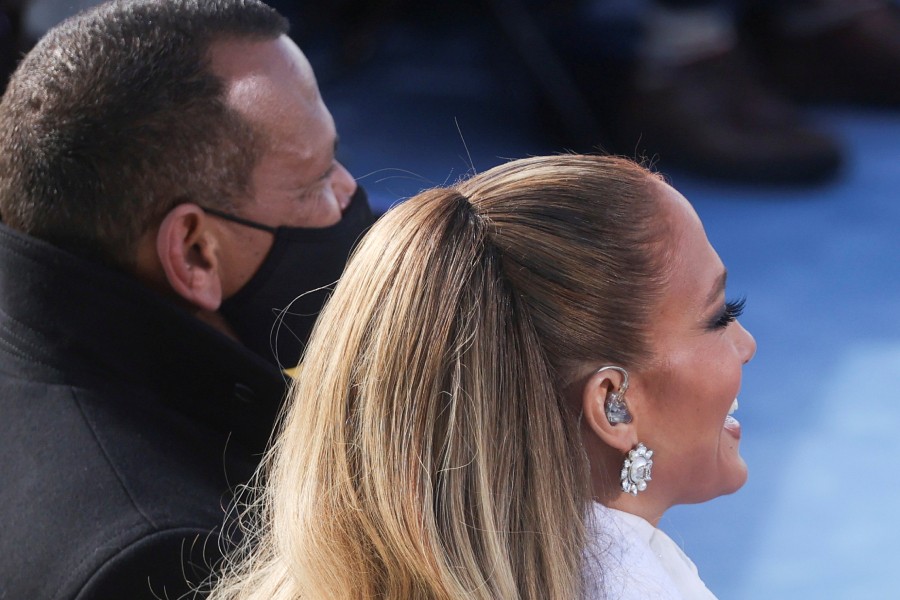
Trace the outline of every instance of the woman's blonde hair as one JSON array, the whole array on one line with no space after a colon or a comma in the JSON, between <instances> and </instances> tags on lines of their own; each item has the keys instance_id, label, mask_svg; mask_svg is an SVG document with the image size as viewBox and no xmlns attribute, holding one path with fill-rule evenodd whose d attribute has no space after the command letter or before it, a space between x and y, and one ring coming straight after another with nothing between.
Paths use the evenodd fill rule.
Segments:
<instances>
[{"instance_id":1,"label":"woman's blonde hair","mask_svg":"<svg viewBox=\"0 0 900 600\"><path fill-rule=\"evenodd\" d=\"M563 155L512 161L451 187L426 191L388 212L363 239L316 326L282 426L265 463L258 497L249 510L249 538L216 587L212 599L495 598L577 598L580 594L586 511L591 498L588 468L573 412L563 399L563 384L574 368L595 360L634 367L649 357L644 333L659 290L660 262L652 247L661 230L654 198L656 176L631 161L612 157Z\"/></svg>"}]
</instances>

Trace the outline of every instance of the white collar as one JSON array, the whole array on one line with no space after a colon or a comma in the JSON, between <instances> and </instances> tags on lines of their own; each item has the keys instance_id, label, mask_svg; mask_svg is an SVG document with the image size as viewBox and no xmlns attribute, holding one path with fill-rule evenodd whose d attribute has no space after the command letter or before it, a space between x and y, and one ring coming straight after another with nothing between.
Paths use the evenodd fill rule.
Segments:
<instances>
[{"instance_id":1,"label":"white collar","mask_svg":"<svg viewBox=\"0 0 900 600\"><path fill-rule=\"evenodd\" d=\"M589 519L589 541L585 556L586 570L585 574L586 598L606 598L610 600L716 600L700 578L695 565L669 536L640 517L595 503Z\"/></svg>"}]
</instances>

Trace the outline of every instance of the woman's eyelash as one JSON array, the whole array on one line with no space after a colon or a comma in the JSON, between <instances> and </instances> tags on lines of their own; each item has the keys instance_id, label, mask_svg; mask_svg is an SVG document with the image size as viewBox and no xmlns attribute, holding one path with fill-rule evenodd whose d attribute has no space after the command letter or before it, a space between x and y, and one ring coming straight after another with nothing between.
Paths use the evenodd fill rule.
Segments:
<instances>
[{"instance_id":1,"label":"woman's eyelash","mask_svg":"<svg viewBox=\"0 0 900 600\"><path fill-rule=\"evenodd\" d=\"M746 298L744 297L734 301L727 301L723 311L716 319L712 326L715 329L726 327L742 315L746 304Z\"/></svg>"}]
</instances>

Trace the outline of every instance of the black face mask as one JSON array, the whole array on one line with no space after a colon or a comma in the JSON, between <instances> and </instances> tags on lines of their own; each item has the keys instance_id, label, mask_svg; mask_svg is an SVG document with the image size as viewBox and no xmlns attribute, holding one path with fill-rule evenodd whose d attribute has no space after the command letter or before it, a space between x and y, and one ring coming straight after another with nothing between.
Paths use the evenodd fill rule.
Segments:
<instances>
[{"instance_id":1,"label":"black face mask","mask_svg":"<svg viewBox=\"0 0 900 600\"><path fill-rule=\"evenodd\" d=\"M211 209L203 209L211 214L238 223L273 233L274 239L271 249L257 271L246 285L222 303L220 310L244 345L282 368L292 368L296 366L305 347L317 316L331 292L333 283L340 277L354 245L374 220L364 189L359 185L339 223L325 228L270 227Z\"/></svg>"}]
</instances>

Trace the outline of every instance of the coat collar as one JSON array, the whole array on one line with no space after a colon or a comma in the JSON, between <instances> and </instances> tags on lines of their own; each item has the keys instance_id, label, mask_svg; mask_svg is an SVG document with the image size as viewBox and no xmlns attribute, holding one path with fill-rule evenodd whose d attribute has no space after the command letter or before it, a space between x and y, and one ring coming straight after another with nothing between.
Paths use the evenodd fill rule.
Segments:
<instances>
[{"instance_id":1,"label":"coat collar","mask_svg":"<svg viewBox=\"0 0 900 600\"><path fill-rule=\"evenodd\" d=\"M255 451L261 451L270 434L285 392L285 379L276 367L145 286L131 276L71 254L0 224L0 364L26 379L86 387L124 386L130 390L149 392L152 397L185 414L231 433Z\"/></svg>"}]
</instances>

